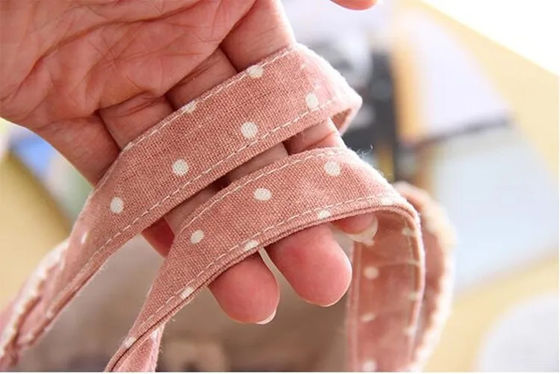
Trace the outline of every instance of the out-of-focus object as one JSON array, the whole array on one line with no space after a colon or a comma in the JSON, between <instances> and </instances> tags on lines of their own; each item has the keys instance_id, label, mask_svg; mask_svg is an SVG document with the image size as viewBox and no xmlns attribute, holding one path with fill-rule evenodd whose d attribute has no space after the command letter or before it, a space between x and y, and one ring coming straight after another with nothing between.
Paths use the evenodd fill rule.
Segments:
<instances>
[{"instance_id":1,"label":"out-of-focus object","mask_svg":"<svg viewBox=\"0 0 560 374\"><path fill-rule=\"evenodd\" d=\"M437 349L426 367L426 371L476 371L480 370L501 371L558 371L558 313L551 304L557 304L558 286L558 257L553 257L525 269L519 269L509 274L492 278L457 297L452 313ZM516 341L504 342L504 326L509 326L512 331L508 337ZM511 328L512 320L517 324Z\"/></svg>"},{"instance_id":2,"label":"out-of-focus object","mask_svg":"<svg viewBox=\"0 0 560 374\"><path fill-rule=\"evenodd\" d=\"M419 11L407 10L395 14L395 43L393 58L397 88L397 100L400 110L399 130L402 141L408 144L415 145L479 129L507 124L509 115L506 105L494 88L473 56L428 14Z\"/></svg>"},{"instance_id":3,"label":"out-of-focus object","mask_svg":"<svg viewBox=\"0 0 560 374\"><path fill-rule=\"evenodd\" d=\"M556 0L540 0L536 2L530 2L514 0L471 1L455 0L422 0L423 2L490 39L498 44L503 46L547 70L560 75L560 50L552 46L558 45L558 37L560 33L560 25L557 18L560 13L560 3Z\"/></svg>"},{"instance_id":4,"label":"out-of-focus object","mask_svg":"<svg viewBox=\"0 0 560 374\"><path fill-rule=\"evenodd\" d=\"M70 225L47 191L19 159L9 152L0 159L0 250L2 264L6 264L0 273L0 304L4 305L16 292L29 273L43 256L49 247L55 244L68 235Z\"/></svg>"},{"instance_id":5,"label":"out-of-focus object","mask_svg":"<svg viewBox=\"0 0 560 374\"><path fill-rule=\"evenodd\" d=\"M560 4L556 1L526 2L501 0L494 2L444 0L401 0L397 2L402 11L419 11L433 18L461 43L475 58L506 103L515 122L542 156L549 168L558 177L558 91L559 87L558 70L558 48L554 47L558 33L557 10ZM410 111L410 121L422 120L421 113Z\"/></svg>"},{"instance_id":6,"label":"out-of-focus object","mask_svg":"<svg viewBox=\"0 0 560 374\"><path fill-rule=\"evenodd\" d=\"M75 220L91 188L89 184L81 174L59 153L47 142L29 130L1 119L0 132L4 131L5 135L4 139L5 149L9 148L14 155L20 160L43 186L59 206L68 219ZM0 137L0 151L2 146Z\"/></svg>"},{"instance_id":7,"label":"out-of-focus object","mask_svg":"<svg viewBox=\"0 0 560 374\"><path fill-rule=\"evenodd\" d=\"M558 372L558 360L554 359L558 352L558 305L557 292L549 292L524 300L508 309L491 328L479 353L478 369L482 371L513 371L523 368L528 370ZM549 333L554 330L556 334Z\"/></svg>"},{"instance_id":8,"label":"out-of-focus object","mask_svg":"<svg viewBox=\"0 0 560 374\"><path fill-rule=\"evenodd\" d=\"M558 335L557 324L550 322L551 307L545 305L539 316L523 313L523 305L538 309L544 294L556 295L558 280L558 218L557 165L558 78L554 73L517 54L420 1L400 0L395 13L396 46L394 54L397 84L397 98L401 131L409 135L409 143L414 146L414 169L410 174L415 182L435 195L445 206L458 231L458 244L456 252L457 300L441 342L426 369L435 371L510 370L558 369L558 354L554 349L537 349L542 345L552 346ZM436 102L427 81L437 88L440 102L453 97L450 107L455 109L445 117L449 125L455 114L465 115L486 112L485 126L477 126L476 116L471 116L471 123L456 121L456 129L485 129L481 131L458 132L442 141L422 145L422 139L430 139L435 117L425 110L427 101ZM466 88L478 88L461 100L445 89L453 82L460 82ZM507 126L490 128L492 108L502 107ZM504 338L504 327L513 319L517 325L517 335ZM438 47L462 56L459 67L449 54L433 48ZM479 12L487 11L482 2L472 1L464 7L475 6ZM494 22L509 15L505 5L500 14L493 13ZM503 358L516 355L507 365ZM536 317L547 326L536 326ZM452 6L458 2L435 2ZM513 339L510 345L504 344L508 339ZM456 75L468 75L468 80Z\"/></svg>"},{"instance_id":9,"label":"out-of-focus object","mask_svg":"<svg viewBox=\"0 0 560 374\"><path fill-rule=\"evenodd\" d=\"M2 160L3 156L7 153L8 135L8 125L4 122L7 122L1 118L0 119L0 161Z\"/></svg>"}]
</instances>

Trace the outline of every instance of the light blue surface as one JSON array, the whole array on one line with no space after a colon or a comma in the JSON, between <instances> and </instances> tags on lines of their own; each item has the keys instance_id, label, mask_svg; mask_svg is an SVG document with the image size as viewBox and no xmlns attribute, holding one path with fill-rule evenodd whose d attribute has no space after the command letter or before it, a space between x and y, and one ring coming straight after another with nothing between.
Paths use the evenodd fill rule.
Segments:
<instances>
[{"instance_id":1,"label":"light blue surface","mask_svg":"<svg viewBox=\"0 0 560 374\"><path fill-rule=\"evenodd\" d=\"M455 254L456 266L456 285L459 289L504 271L529 266L535 261L556 254L558 250L558 195L556 182L544 162L514 128L499 128L461 136L433 146L433 173L430 179L434 187L432 192L445 208L457 231L458 241Z\"/></svg>"},{"instance_id":2,"label":"light blue surface","mask_svg":"<svg viewBox=\"0 0 560 374\"><path fill-rule=\"evenodd\" d=\"M56 154L56 152L50 144L35 134L29 133L30 134L12 141L11 148L27 167L40 179L44 181L47 176L50 163L53 158Z\"/></svg>"}]
</instances>

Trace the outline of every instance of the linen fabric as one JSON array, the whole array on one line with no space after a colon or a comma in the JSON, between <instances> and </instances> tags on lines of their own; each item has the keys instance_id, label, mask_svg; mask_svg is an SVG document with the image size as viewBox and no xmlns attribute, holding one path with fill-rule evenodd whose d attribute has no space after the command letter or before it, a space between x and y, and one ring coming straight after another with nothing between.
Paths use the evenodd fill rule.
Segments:
<instances>
[{"instance_id":1,"label":"linen fabric","mask_svg":"<svg viewBox=\"0 0 560 374\"><path fill-rule=\"evenodd\" d=\"M224 270L265 246L306 227L366 212L375 212L374 226L362 235L354 235L353 268L354 272L348 312L349 364L352 370L402 370L420 365L427 355L443 319L440 312L448 303L449 265L444 223L429 231L422 229L416 210L377 172L350 150L325 148L294 155L261 169L231 184L190 215L178 233L136 321L108 365L106 370L125 371L155 370L161 337L167 320ZM22 350L36 341L63 308L99 269L109 256L180 203L258 154L324 120L332 120L342 132L358 110L361 99L325 61L301 45L295 45L278 52L195 99L127 145L91 194L74 226L70 237L47 255L13 301L0 315L0 367L5 369L17 359ZM411 187L401 187L417 207L434 206L429 199ZM422 232L426 235L430 258L426 269ZM429 221L444 222L437 211Z\"/></svg>"}]
</instances>

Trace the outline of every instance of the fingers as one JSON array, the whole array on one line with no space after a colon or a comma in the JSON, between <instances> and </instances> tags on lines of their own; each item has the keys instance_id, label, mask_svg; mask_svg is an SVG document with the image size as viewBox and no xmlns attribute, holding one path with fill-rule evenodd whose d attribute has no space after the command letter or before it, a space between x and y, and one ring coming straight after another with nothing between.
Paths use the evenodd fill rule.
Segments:
<instances>
[{"instance_id":1,"label":"fingers","mask_svg":"<svg viewBox=\"0 0 560 374\"><path fill-rule=\"evenodd\" d=\"M337 302L346 292L350 283L352 269L349 259L334 238L331 230L328 225L320 225L310 229L298 232L270 246L268 252L271 259L286 278L300 297L308 302L322 306L329 306Z\"/></svg>"},{"instance_id":2,"label":"fingers","mask_svg":"<svg viewBox=\"0 0 560 374\"><path fill-rule=\"evenodd\" d=\"M56 122L52 123L48 126L42 127L34 130L37 134L47 141L70 161L90 183L94 184L98 182L105 172L116 158L119 152L119 148L104 124L101 118L97 115L93 115L88 117Z\"/></svg>"},{"instance_id":3,"label":"fingers","mask_svg":"<svg viewBox=\"0 0 560 374\"><path fill-rule=\"evenodd\" d=\"M377 3L377 0L331 0L335 3L349 9L358 10L363 10L367 9L371 7Z\"/></svg>"},{"instance_id":4,"label":"fingers","mask_svg":"<svg viewBox=\"0 0 560 374\"><path fill-rule=\"evenodd\" d=\"M52 122L89 116L98 109L116 105L147 91L155 97L161 96L210 55L250 6L251 1L245 0L226 5L221 1L199 1L186 8L148 20L129 22L119 22L127 4L136 2L114 2L108 8L107 16L111 22L79 33L69 40L55 46L32 66L28 68L17 89L5 98L2 109L3 115L18 123L35 128L48 125ZM145 6L155 5L163 2L145 1ZM85 14L86 19L104 16ZM65 17L61 24L64 28Z\"/></svg>"},{"instance_id":5,"label":"fingers","mask_svg":"<svg viewBox=\"0 0 560 374\"><path fill-rule=\"evenodd\" d=\"M269 246L268 251L272 260L298 294L309 302L325 306L333 304L343 296L349 285L351 277L351 268L345 254L334 239L328 225L320 225L300 232ZM262 0L256 2L240 24L233 30L223 42L222 47L230 60L237 69L241 70L282 48L287 46L294 42L291 29L285 18L278 1L272 0ZM269 159L281 157L282 151L278 148L271 150L262 156ZM244 171L249 171L253 166L244 166Z\"/></svg>"},{"instance_id":6,"label":"fingers","mask_svg":"<svg viewBox=\"0 0 560 374\"><path fill-rule=\"evenodd\" d=\"M175 87L167 93L167 97L155 97L146 93L139 95L120 104L100 110L100 115L116 142L122 147L191 99L235 74L235 70L227 62L216 57L216 53L213 57L204 62ZM216 281L209 287L228 316L236 320L246 322L259 322L274 313L278 300L278 289L275 279L260 257L256 255L246 264L242 263L234 266L224 273L219 279L234 279L243 278L243 274L249 274L250 279L244 282ZM219 186L214 184L202 190L167 214L166 219L173 231L178 230L181 224L192 211L209 199L219 191ZM156 235L165 234L164 243L168 235L164 224L160 223L148 233L148 239L158 248L162 248L162 238ZM250 283L261 285L261 293L256 294L248 289ZM260 309L251 307L255 304L263 305ZM235 299L227 295L239 295Z\"/></svg>"},{"instance_id":7,"label":"fingers","mask_svg":"<svg viewBox=\"0 0 560 374\"><path fill-rule=\"evenodd\" d=\"M279 301L279 290L275 278L258 253L231 267L219 276L209 287L223 309L232 319L243 322L259 323L267 320L274 315ZM167 97L174 108L178 108L198 96L209 88L217 85L235 74L236 70L230 63L225 54L218 49L203 64L176 86L168 92ZM279 157L284 157L286 153L281 144L276 152L270 152L268 157L259 156L233 171L225 177L226 181L230 182L248 173L273 161ZM211 197L215 192L204 191L204 197L190 201L182 207L173 211L169 220L172 227L181 223L187 215L205 200Z\"/></svg>"},{"instance_id":8,"label":"fingers","mask_svg":"<svg viewBox=\"0 0 560 374\"><path fill-rule=\"evenodd\" d=\"M210 289L223 310L233 319L240 322L265 324L274 318L279 301L279 296L278 285L276 279L272 273L264 263L259 253L255 253L226 271L210 284Z\"/></svg>"},{"instance_id":9,"label":"fingers","mask_svg":"<svg viewBox=\"0 0 560 374\"><path fill-rule=\"evenodd\" d=\"M245 16L241 22L237 25L223 41L221 46L231 62L238 70L242 70L254 63L266 57L274 52L295 42L294 36L280 4L277 0L259 0L254 2L253 6Z\"/></svg>"}]
</instances>

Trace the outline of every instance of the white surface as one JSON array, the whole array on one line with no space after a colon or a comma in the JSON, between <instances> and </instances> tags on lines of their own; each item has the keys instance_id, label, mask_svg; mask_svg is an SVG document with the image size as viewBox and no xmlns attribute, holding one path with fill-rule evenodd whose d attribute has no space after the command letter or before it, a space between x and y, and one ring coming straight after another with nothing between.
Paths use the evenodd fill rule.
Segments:
<instances>
[{"instance_id":1,"label":"white surface","mask_svg":"<svg viewBox=\"0 0 560 374\"><path fill-rule=\"evenodd\" d=\"M423 13L411 11L404 16L399 23L401 29L407 36L418 74L418 89L421 93L418 97L421 112L424 116L425 125L432 136L443 135L494 120L507 117L506 105L483 74L482 70L474 59L443 29L435 23Z\"/></svg>"},{"instance_id":2,"label":"white surface","mask_svg":"<svg viewBox=\"0 0 560 374\"><path fill-rule=\"evenodd\" d=\"M558 20L560 13L560 1L554 0L523 1L519 0L423 0L423 1L496 42L514 51L544 68L556 73L560 73L560 27Z\"/></svg>"},{"instance_id":3,"label":"white surface","mask_svg":"<svg viewBox=\"0 0 560 374\"><path fill-rule=\"evenodd\" d=\"M488 333L479 355L478 366L478 371L543 371L558 372L558 298L556 294L551 293L538 296L515 306L503 315Z\"/></svg>"},{"instance_id":4,"label":"white surface","mask_svg":"<svg viewBox=\"0 0 560 374\"><path fill-rule=\"evenodd\" d=\"M429 157L433 160L431 181L434 198L442 204L456 229L458 241L455 252L456 289L460 290L501 273L517 268L522 269L541 259L553 256L558 251L558 186L536 153L522 136L511 128L499 128L461 136L433 146Z\"/></svg>"}]
</instances>

